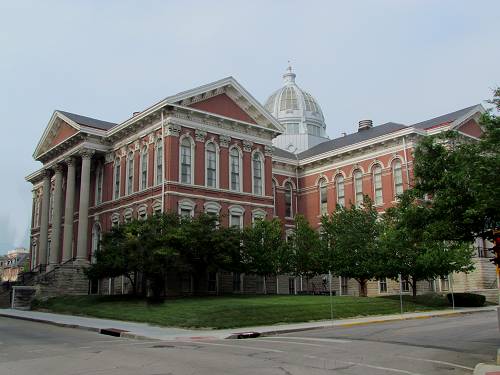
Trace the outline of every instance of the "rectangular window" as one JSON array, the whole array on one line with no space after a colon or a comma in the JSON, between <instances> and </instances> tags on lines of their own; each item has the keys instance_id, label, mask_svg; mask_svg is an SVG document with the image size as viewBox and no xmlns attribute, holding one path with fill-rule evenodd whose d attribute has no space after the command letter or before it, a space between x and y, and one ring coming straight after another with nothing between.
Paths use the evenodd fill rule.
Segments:
<instances>
[{"instance_id":1,"label":"rectangular window","mask_svg":"<svg viewBox=\"0 0 500 375\"><path fill-rule=\"evenodd\" d=\"M237 272L233 272L233 292L241 292L241 280L242 276L241 274Z\"/></svg>"},{"instance_id":2,"label":"rectangular window","mask_svg":"<svg viewBox=\"0 0 500 375\"><path fill-rule=\"evenodd\" d=\"M362 205L363 201L362 180L362 174L359 170L354 173L354 178L355 198L355 203L358 207Z\"/></svg>"},{"instance_id":3,"label":"rectangular window","mask_svg":"<svg viewBox=\"0 0 500 375\"><path fill-rule=\"evenodd\" d=\"M230 221L229 226L232 227L236 227L241 229L242 225L241 224L241 217L240 215L232 214L230 216Z\"/></svg>"},{"instance_id":4,"label":"rectangular window","mask_svg":"<svg viewBox=\"0 0 500 375\"><path fill-rule=\"evenodd\" d=\"M156 152L156 183L157 185L162 183L163 181L163 156L164 158L163 151L163 146L162 141L158 141L157 143Z\"/></svg>"},{"instance_id":5,"label":"rectangular window","mask_svg":"<svg viewBox=\"0 0 500 375\"><path fill-rule=\"evenodd\" d=\"M449 279L447 275L441 278L441 290L444 291L448 291L449 289Z\"/></svg>"},{"instance_id":6,"label":"rectangular window","mask_svg":"<svg viewBox=\"0 0 500 375\"><path fill-rule=\"evenodd\" d=\"M188 218L192 216L192 210L190 209L185 208L181 208L180 212L180 216L184 218Z\"/></svg>"},{"instance_id":7,"label":"rectangular window","mask_svg":"<svg viewBox=\"0 0 500 375\"><path fill-rule=\"evenodd\" d=\"M287 123L286 126L287 130L287 134L299 134L299 123Z\"/></svg>"},{"instance_id":8,"label":"rectangular window","mask_svg":"<svg viewBox=\"0 0 500 375\"><path fill-rule=\"evenodd\" d=\"M206 153L206 162L207 186L215 188L216 186L216 155L215 146L211 143L210 143Z\"/></svg>"},{"instance_id":9,"label":"rectangular window","mask_svg":"<svg viewBox=\"0 0 500 375\"><path fill-rule=\"evenodd\" d=\"M259 154L255 154L253 160L253 190L254 194L258 195L262 195L262 162Z\"/></svg>"},{"instance_id":10,"label":"rectangular window","mask_svg":"<svg viewBox=\"0 0 500 375\"><path fill-rule=\"evenodd\" d=\"M345 197L344 184L344 180L343 176L339 176L336 181L337 195L337 203L339 206L344 207L345 205Z\"/></svg>"},{"instance_id":11,"label":"rectangular window","mask_svg":"<svg viewBox=\"0 0 500 375\"><path fill-rule=\"evenodd\" d=\"M410 283L408 278L403 278L402 281L402 291L405 292L409 292L410 290Z\"/></svg>"},{"instance_id":12,"label":"rectangular window","mask_svg":"<svg viewBox=\"0 0 500 375\"><path fill-rule=\"evenodd\" d=\"M377 206L383 203L382 181L382 170L380 166L376 166L373 170L373 175L374 197L374 202Z\"/></svg>"},{"instance_id":13,"label":"rectangular window","mask_svg":"<svg viewBox=\"0 0 500 375\"><path fill-rule=\"evenodd\" d=\"M379 281L379 293L387 293L387 279L385 278L380 278Z\"/></svg>"},{"instance_id":14,"label":"rectangular window","mask_svg":"<svg viewBox=\"0 0 500 375\"><path fill-rule=\"evenodd\" d=\"M217 276L216 272L208 272L207 288L208 292L216 292L217 290Z\"/></svg>"},{"instance_id":15,"label":"rectangular window","mask_svg":"<svg viewBox=\"0 0 500 375\"><path fill-rule=\"evenodd\" d=\"M403 179L401 163L398 159L394 163L393 170L393 174L395 190L395 195L396 197L402 194L403 192Z\"/></svg>"},{"instance_id":16,"label":"rectangular window","mask_svg":"<svg viewBox=\"0 0 500 375\"><path fill-rule=\"evenodd\" d=\"M102 165L98 167L96 179L96 204L98 204L102 203L103 177L103 169Z\"/></svg>"},{"instance_id":17,"label":"rectangular window","mask_svg":"<svg viewBox=\"0 0 500 375\"><path fill-rule=\"evenodd\" d=\"M148 156L147 149L146 149L142 151L141 160L141 190L145 190L147 187L147 172L148 160Z\"/></svg>"},{"instance_id":18,"label":"rectangular window","mask_svg":"<svg viewBox=\"0 0 500 375\"><path fill-rule=\"evenodd\" d=\"M343 276L341 278L341 294L344 295L348 295L348 278Z\"/></svg>"},{"instance_id":19,"label":"rectangular window","mask_svg":"<svg viewBox=\"0 0 500 375\"><path fill-rule=\"evenodd\" d=\"M181 183L191 184L191 145L188 139L184 139L181 148Z\"/></svg>"},{"instance_id":20,"label":"rectangular window","mask_svg":"<svg viewBox=\"0 0 500 375\"><path fill-rule=\"evenodd\" d=\"M127 194L129 195L133 193L133 176L134 162L132 153L129 157L128 161L127 176Z\"/></svg>"},{"instance_id":21,"label":"rectangular window","mask_svg":"<svg viewBox=\"0 0 500 375\"><path fill-rule=\"evenodd\" d=\"M240 191L240 160L239 151L235 148L234 147L231 151L231 190L236 191Z\"/></svg>"},{"instance_id":22,"label":"rectangular window","mask_svg":"<svg viewBox=\"0 0 500 375\"><path fill-rule=\"evenodd\" d=\"M120 197L120 162L118 159L115 165L115 179L114 194L114 198L116 199Z\"/></svg>"}]
</instances>

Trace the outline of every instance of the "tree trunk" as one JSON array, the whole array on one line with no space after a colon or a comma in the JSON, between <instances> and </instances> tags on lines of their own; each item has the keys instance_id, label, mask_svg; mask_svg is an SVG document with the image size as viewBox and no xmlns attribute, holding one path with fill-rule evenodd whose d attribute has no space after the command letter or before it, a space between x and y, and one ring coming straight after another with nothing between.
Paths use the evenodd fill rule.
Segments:
<instances>
[{"instance_id":1,"label":"tree trunk","mask_svg":"<svg viewBox=\"0 0 500 375\"><path fill-rule=\"evenodd\" d=\"M414 300L416 299L417 293L417 281L413 276L412 279L412 295Z\"/></svg>"},{"instance_id":2,"label":"tree trunk","mask_svg":"<svg viewBox=\"0 0 500 375\"><path fill-rule=\"evenodd\" d=\"M366 297L367 295L367 280L365 279L360 279L358 280L357 280L359 284L360 296L362 297Z\"/></svg>"}]
</instances>

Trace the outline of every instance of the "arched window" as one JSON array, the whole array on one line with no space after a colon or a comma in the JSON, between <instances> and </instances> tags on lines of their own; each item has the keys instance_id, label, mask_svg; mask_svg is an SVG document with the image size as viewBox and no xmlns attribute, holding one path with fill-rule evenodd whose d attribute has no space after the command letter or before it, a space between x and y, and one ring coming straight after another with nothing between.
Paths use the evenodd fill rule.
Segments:
<instances>
[{"instance_id":1,"label":"arched window","mask_svg":"<svg viewBox=\"0 0 500 375\"><path fill-rule=\"evenodd\" d=\"M372 170L373 180L374 198L374 202L377 206L383 203L382 181L382 169L380 165L375 165Z\"/></svg>"},{"instance_id":2,"label":"arched window","mask_svg":"<svg viewBox=\"0 0 500 375\"><path fill-rule=\"evenodd\" d=\"M206 146L206 158L205 162L206 168L206 186L214 188L218 187L217 186L217 152L215 144L213 142L209 142Z\"/></svg>"},{"instance_id":3,"label":"arched window","mask_svg":"<svg viewBox=\"0 0 500 375\"><path fill-rule=\"evenodd\" d=\"M327 183L326 181L323 177L319 182L320 210L320 214L323 215L327 215L328 213L328 206L327 187Z\"/></svg>"},{"instance_id":4,"label":"arched window","mask_svg":"<svg viewBox=\"0 0 500 375\"><path fill-rule=\"evenodd\" d=\"M163 152L163 141L162 139L158 139L156 143L155 152L156 150L156 169L155 173L156 179L156 183L157 185L162 183L163 181L163 161L164 157Z\"/></svg>"},{"instance_id":5,"label":"arched window","mask_svg":"<svg viewBox=\"0 0 500 375\"><path fill-rule=\"evenodd\" d=\"M118 199L120 196L120 173L121 175L120 168L120 158L116 158L115 160L114 169L114 199Z\"/></svg>"},{"instance_id":6,"label":"arched window","mask_svg":"<svg viewBox=\"0 0 500 375\"><path fill-rule=\"evenodd\" d=\"M140 163L141 167L140 182L140 189L144 191L147 187L147 183L148 163L148 148L144 147L141 152L141 159Z\"/></svg>"},{"instance_id":7,"label":"arched window","mask_svg":"<svg viewBox=\"0 0 500 375\"><path fill-rule=\"evenodd\" d=\"M342 175L338 175L336 179L336 183L337 201L337 205L344 207L345 205L345 199L344 182L344 178Z\"/></svg>"},{"instance_id":8,"label":"arched window","mask_svg":"<svg viewBox=\"0 0 500 375\"><path fill-rule=\"evenodd\" d=\"M190 140L188 137L184 137L181 142L180 152L181 178L181 183L192 184L192 145Z\"/></svg>"},{"instance_id":9,"label":"arched window","mask_svg":"<svg viewBox=\"0 0 500 375\"><path fill-rule=\"evenodd\" d=\"M262 158L260 153L259 152L255 152L253 156L253 193L257 195L262 195L263 193L263 175Z\"/></svg>"},{"instance_id":10,"label":"arched window","mask_svg":"<svg viewBox=\"0 0 500 375\"><path fill-rule=\"evenodd\" d=\"M292 193L293 195L292 184L288 181L285 185L285 217L293 217L292 206Z\"/></svg>"},{"instance_id":11,"label":"arched window","mask_svg":"<svg viewBox=\"0 0 500 375\"><path fill-rule=\"evenodd\" d=\"M195 203L189 199L183 199L178 202L178 213L181 217L186 218L194 217Z\"/></svg>"},{"instance_id":12,"label":"arched window","mask_svg":"<svg viewBox=\"0 0 500 375\"><path fill-rule=\"evenodd\" d=\"M96 188L95 199L95 203L98 204L102 203L103 182L103 173L104 169L102 164L99 164L96 171Z\"/></svg>"},{"instance_id":13,"label":"arched window","mask_svg":"<svg viewBox=\"0 0 500 375\"><path fill-rule=\"evenodd\" d=\"M353 174L354 186L355 204L358 208L363 202L363 198L362 181L362 173L360 170L356 170Z\"/></svg>"},{"instance_id":14,"label":"arched window","mask_svg":"<svg viewBox=\"0 0 500 375\"><path fill-rule=\"evenodd\" d=\"M235 147L232 147L230 153L230 164L231 186L231 190L236 191L240 191L241 181L241 176L240 169L241 159L239 150Z\"/></svg>"},{"instance_id":15,"label":"arched window","mask_svg":"<svg viewBox=\"0 0 500 375\"><path fill-rule=\"evenodd\" d=\"M403 193L403 183L402 166L401 162L399 159L395 159L393 163L393 174L394 190L395 198Z\"/></svg>"},{"instance_id":16,"label":"arched window","mask_svg":"<svg viewBox=\"0 0 500 375\"><path fill-rule=\"evenodd\" d=\"M99 223L95 223L93 227L92 234L92 249L91 262L94 263L96 262L95 253L97 251L100 249L101 233L101 227Z\"/></svg>"},{"instance_id":17,"label":"arched window","mask_svg":"<svg viewBox=\"0 0 500 375\"><path fill-rule=\"evenodd\" d=\"M241 229L243 228L243 221L244 209L240 206L234 205L229 207L229 226L231 227L235 227Z\"/></svg>"},{"instance_id":18,"label":"arched window","mask_svg":"<svg viewBox=\"0 0 500 375\"><path fill-rule=\"evenodd\" d=\"M133 152L128 153L127 162L127 195L129 195L133 193L133 189L134 169L134 156Z\"/></svg>"}]
</instances>

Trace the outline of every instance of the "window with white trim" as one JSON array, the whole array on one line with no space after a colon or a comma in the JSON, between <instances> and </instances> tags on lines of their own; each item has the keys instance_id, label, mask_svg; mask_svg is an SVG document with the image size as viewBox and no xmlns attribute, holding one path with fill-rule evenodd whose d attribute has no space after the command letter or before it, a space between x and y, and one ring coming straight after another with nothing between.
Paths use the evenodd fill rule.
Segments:
<instances>
[{"instance_id":1,"label":"window with white trim","mask_svg":"<svg viewBox=\"0 0 500 375\"><path fill-rule=\"evenodd\" d=\"M204 205L204 210L206 214L214 215L218 216L220 213L220 211L221 207L219 203L215 202L206 202Z\"/></svg>"},{"instance_id":2,"label":"window with white trim","mask_svg":"<svg viewBox=\"0 0 500 375\"><path fill-rule=\"evenodd\" d=\"M379 279L379 293L387 293L387 278L384 277Z\"/></svg>"},{"instance_id":3,"label":"window with white trim","mask_svg":"<svg viewBox=\"0 0 500 375\"><path fill-rule=\"evenodd\" d=\"M182 183L191 184L192 182L192 145L190 140L188 137L184 137L181 142L180 148L181 180Z\"/></svg>"},{"instance_id":4,"label":"window with white trim","mask_svg":"<svg viewBox=\"0 0 500 375\"><path fill-rule=\"evenodd\" d=\"M112 213L111 219L111 223L112 227L119 225L120 220L120 216L119 213L114 213L113 215Z\"/></svg>"},{"instance_id":5,"label":"window with white trim","mask_svg":"<svg viewBox=\"0 0 500 375\"><path fill-rule=\"evenodd\" d=\"M395 198L396 198L403 193L403 182L402 165L400 160L396 159L393 163L393 174L394 190Z\"/></svg>"},{"instance_id":6,"label":"window with white trim","mask_svg":"<svg viewBox=\"0 0 500 375\"><path fill-rule=\"evenodd\" d=\"M115 160L114 169L114 196L113 194L114 199L118 199L120 196L120 180L121 170L120 172L121 167L120 162L120 158L116 158Z\"/></svg>"},{"instance_id":7,"label":"window with white trim","mask_svg":"<svg viewBox=\"0 0 500 375\"><path fill-rule=\"evenodd\" d=\"M91 262L92 264L96 263L96 259L95 254L100 248L100 244L102 235L101 226L100 224L96 222L93 227L92 232L92 243L91 258Z\"/></svg>"},{"instance_id":8,"label":"window with white trim","mask_svg":"<svg viewBox=\"0 0 500 375\"><path fill-rule=\"evenodd\" d=\"M241 156L239 151L236 147L232 147L230 153L230 166L231 186L231 190L236 191L240 191L241 187L240 180L241 176L240 174Z\"/></svg>"},{"instance_id":9,"label":"window with white trim","mask_svg":"<svg viewBox=\"0 0 500 375\"><path fill-rule=\"evenodd\" d=\"M217 154L216 145L212 142L208 142L206 146L206 157L205 161L206 171L206 186L208 187L217 188Z\"/></svg>"},{"instance_id":10,"label":"window with white trim","mask_svg":"<svg viewBox=\"0 0 500 375\"><path fill-rule=\"evenodd\" d=\"M129 208L124 211L124 222L127 223L131 222L133 219L133 209Z\"/></svg>"},{"instance_id":11,"label":"window with white trim","mask_svg":"<svg viewBox=\"0 0 500 375\"><path fill-rule=\"evenodd\" d=\"M260 153L256 151L253 155L253 161L252 159L253 169L253 193L257 195L262 195L263 193L263 171L262 158Z\"/></svg>"},{"instance_id":12,"label":"window with white trim","mask_svg":"<svg viewBox=\"0 0 500 375\"><path fill-rule=\"evenodd\" d=\"M103 175L104 169L102 164L99 164L96 171L96 184L95 182L96 187L95 200L95 204L99 204L102 203L103 183Z\"/></svg>"},{"instance_id":13,"label":"window with white trim","mask_svg":"<svg viewBox=\"0 0 500 375\"><path fill-rule=\"evenodd\" d=\"M159 138L156 142L155 150L156 156L155 161L156 159L156 168L155 172L156 180L156 185L162 184L163 180L163 161L164 157L163 148L163 140Z\"/></svg>"},{"instance_id":14,"label":"window with white trim","mask_svg":"<svg viewBox=\"0 0 500 375\"><path fill-rule=\"evenodd\" d=\"M141 152L141 158L140 163L141 167L140 180L140 189L144 191L147 187L147 183L148 163L148 147L144 146Z\"/></svg>"},{"instance_id":15,"label":"window with white trim","mask_svg":"<svg viewBox=\"0 0 500 375\"><path fill-rule=\"evenodd\" d=\"M359 207L363 204L363 200L362 179L362 173L360 170L356 170L353 174L354 186L355 204L358 208Z\"/></svg>"},{"instance_id":16,"label":"window with white trim","mask_svg":"<svg viewBox=\"0 0 500 375\"><path fill-rule=\"evenodd\" d=\"M133 193L133 188L134 168L134 156L133 152L128 153L127 162L127 195L129 195Z\"/></svg>"},{"instance_id":17,"label":"window with white trim","mask_svg":"<svg viewBox=\"0 0 500 375\"><path fill-rule=\"evenodd\" d=\"M244 211L242 207L238 206L233 206L229 207L229 226L232 227L236 227L240 229L244 228L243 227L243 219Z\"/></svg>"},{"instance_id":18,"label":"window with white trim","mask_svg":"<svg viewBox=\"0 0 500 375\"><path fill-rule=\"evenodd\" d=\"M336 185L337 201L337 205L344 207L345 205L345 199L344 182L344 178L343 176L339 174L336 178Z\"/></svg>"},{"instance_id":19,"label":"window with white trim","mask_svg":"<svg viewBox=\"0 0 500 375\"><path fill-rule=\"evenodd\" d=\"M325 178L321 178L319 182L320 208L320 214L323 215L327 215L328 213L328 206L327 187L327 183Z\"/></svg>"},{"instance_id":20,"label":"window with white trim","mask_svg":"<svg viewBox=\"0 0 500 375\"><path fill-rule=\"evenodd\" d=\"M410 290L410 283L408 278L406 277L404 278L403 278L401 282L402 284L402 292L409 292Z\"/></svg>"},{"instance_id":21,"label":"window with white trim","mask_svg":"<svg viewBox=\"0 0 500 375\"><path fill-rule=\"evenodd\" d=\"M293 214L292 209L292 196L293 194L292 185L290 182L286 182L288 183L285 183L285 195L284 193L285 201L285 217L292 217Z\"/></svg>"},{"instance_id":22,"label":"window with white trim","mask_svg":"<svg viewBox=\"0 0 500 375\"><path fill-rule=\"evenodd\" d=\"M183 199L178 202L178 213L181 217L186 218L194 217L194 212L195 206L194 202L188 199Z\"/></svg>"},{"instance_id":23,"label":"window with white trim","mask_svg":"<svg viewBox=\"0 0 500 375\"><path fill-rule=\"evenodd\" d=\"M260 220L264 220L266 216L266 211L265 211L261 209L256 209L252 211L252 223L253 223Z\"/></svg>"},{"instance_id":24,"label":"window with white trim","mask_svg":"<svg viewBox=\"0 0 500 375\"><path fill-rule=\"evenodd\" d=\"M374 202L377 206L383 203L382 179L382 170L381 166L377 164L373 167L372 171L373 179L374 198Z\"/></svg>"},{"instance_id":25,"label":"window with white trim","mask_svg":"<svg viewBox=\"0 0 500 375\"><path fill-rule=\"evenodd\" d=\"M142 205L138 207L137 212L138 220L139 220L143 221L147 219L147 207L146 205Z\"/></svg>"}]
</instances>

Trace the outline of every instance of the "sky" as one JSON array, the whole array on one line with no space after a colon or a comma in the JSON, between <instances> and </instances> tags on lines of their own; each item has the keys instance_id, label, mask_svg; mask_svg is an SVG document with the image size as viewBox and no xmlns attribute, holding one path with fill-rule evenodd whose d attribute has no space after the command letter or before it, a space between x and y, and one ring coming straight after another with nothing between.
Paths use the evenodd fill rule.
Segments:
<instances>
[{"instance_id":1,"label":"sky","mask_svg":"<svg viewBox=\"0 0 500 375\"><path fill-rule=\"evenodd\" d=\"M41 167L31 156L54 110L59 109L117 123L165 97L231 75L261 102L282 85L282 76L290 60L297 77L296 83L315 97L324 111L328 134L331 138L356 131L358 120L368 118L378 124L390 121L411 124L491 99L493 88L500 85L500 29L498 25L500 1L418 0L312 1L249 0L207 1L101 1L46 1L0 0L0 128L2 132L0 202L0 255L17 246L28 246L32 196L30 184L23 180L25 176Z\"/></svg>"}]
</instances>

